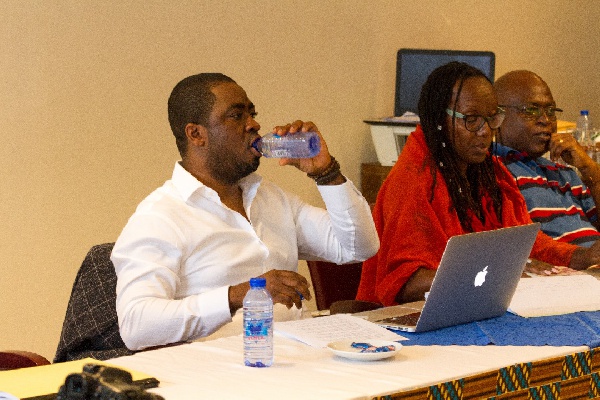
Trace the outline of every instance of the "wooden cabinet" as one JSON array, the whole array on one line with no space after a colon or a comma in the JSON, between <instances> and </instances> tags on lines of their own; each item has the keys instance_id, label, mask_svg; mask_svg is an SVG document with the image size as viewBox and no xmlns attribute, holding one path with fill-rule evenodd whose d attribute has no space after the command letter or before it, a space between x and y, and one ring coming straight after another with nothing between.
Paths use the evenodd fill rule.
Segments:
<instances>
[{"instance_id":1,"label":"wooden cabinet","mask_svg":"<svg viewBox=\"0 0 600 400\"><path fill-rule=\"evenodd\" d=\"M361 166L361 192L369 204L374 205L380 187L392 168L392 166L383 166L377 162L375 163L363 163Z\"/></svg>"}]
</instances>

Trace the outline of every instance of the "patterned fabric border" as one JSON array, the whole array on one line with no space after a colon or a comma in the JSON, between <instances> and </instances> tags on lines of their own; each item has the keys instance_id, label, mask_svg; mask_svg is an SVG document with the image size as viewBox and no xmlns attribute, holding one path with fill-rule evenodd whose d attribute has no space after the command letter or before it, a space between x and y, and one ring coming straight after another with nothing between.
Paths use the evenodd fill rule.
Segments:
<instances>
[{"instance_id":1,"label":"patterned fabric border","mask_svg":"<svg viewBox=\"0 0 600 400\"><path fill-rule=\"evenodd\" d=\"M562 370L561 380L565 380L574 378L590 374L592 366L591 362L592 358L592 352L587 350L586 352L576 353L572 355L566 356L563 363Z\"/></svg>"},{"instance_id":2,"label":"patterned fabric border","mask_svg":"<svg viewBox=\"0 0 600 400\"><path fill-rule=\"evenodd\" d=\"M444 383L429 387L428 395L427 396L427 400L459 400L463 399L462 392L464 384L464 379L460 379L453 381Z\"/></svg>"},{"instance_id":3,"label":"patterned fabric border","mask_svg":"<svg viewBox=\"0 0 600 400\"><path fill-rule=\"evenodd\" d=\"M505 400L510 399L537 400L600 399L600 348L595 348L588 351L574 353L570 355L532 362L515 364L500 369L460 379L409 391L396 393L385 396L374 397L373 400L411 400L415 399L442 400L463 400L474 399Z\"/></svg>"},{"instance_id":4,"label":"patterned fabric border","mask_svg":"<svg viewBox=\"0 0 600 400\"><path fill-rule=\"evenodd\" d=\"M499 394L516 391L529 387L531 374L532 363L525 363L521 364L516 364L500 369L498 373L496 393Z\"/></svg>"}]
</instances>

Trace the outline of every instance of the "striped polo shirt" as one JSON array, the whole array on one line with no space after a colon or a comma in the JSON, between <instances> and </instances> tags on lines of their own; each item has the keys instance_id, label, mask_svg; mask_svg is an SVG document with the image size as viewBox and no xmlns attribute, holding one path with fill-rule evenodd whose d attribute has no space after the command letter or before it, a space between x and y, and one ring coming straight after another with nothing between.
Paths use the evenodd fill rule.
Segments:
<instances>
[{"instance_id":1,"label":"striped polo shirt","mask_svg":"<svg viewBox=\"0 0 600 400\"><path fill-rule=\"evenodd\" d=\"M531 217L534 222L540 222L542 231L557 240L587 247L591 246L596 240L600 238L600 234L592 224L598 217L596 207L590 191L573 168L552 162L544 157L533 159L526 154L496 143L494 147L494 152L505 164L515 178L517 185L525 199Z\"/></svg>"}]
</instances>

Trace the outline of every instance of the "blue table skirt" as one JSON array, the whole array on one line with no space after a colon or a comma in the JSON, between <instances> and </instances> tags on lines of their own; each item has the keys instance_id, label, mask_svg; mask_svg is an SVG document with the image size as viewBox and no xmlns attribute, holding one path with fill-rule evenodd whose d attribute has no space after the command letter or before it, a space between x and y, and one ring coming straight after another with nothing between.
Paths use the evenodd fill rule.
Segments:
<instances>
[{"instance_id":1,"label":"blue table skirt","mask_svg":"<svg viewBox=\"0 0 600 400\"><path fill-rule=\"evenodd\" d=\"M402 345L506 345L525 346L529 345L538 346L546 345L557 346L578 346L585 345L591 348L600 347L600 311L593 312L581 312L563 315L531 318L523 318L507 312L504 316L423 333L417 333L397 332L410 340L402 341Z\"/></svg>"}]
</instances>

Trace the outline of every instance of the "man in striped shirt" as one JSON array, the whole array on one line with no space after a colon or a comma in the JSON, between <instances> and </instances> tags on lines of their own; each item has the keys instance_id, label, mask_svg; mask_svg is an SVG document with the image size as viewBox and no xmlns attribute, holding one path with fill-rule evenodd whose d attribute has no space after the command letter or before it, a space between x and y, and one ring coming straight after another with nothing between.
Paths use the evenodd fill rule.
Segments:
<instances>
[{"instance_id":1,"label":"man in striped shirt","mask_svg":"<svg viewBox=\"0 0 600 400\"><path fill-rule=\"evenodd\" d=\"M514 177L525 199L532 220L542 224L542 230L556 240L589 247L600 237L598 230L600 226L596 204L600 198L600 167L575 140L571 134L557 134L557 113L563 111L557 107L550 90L545 81L533 72L520 70L510 72L499 78L495 84L499 105L506 110L506 115L497 137L497 144L493 145L494 153L502 159ZM574 166L579 172L568 166L563 163ZM550 159L543 157L548 151Z\"/></svg>"}]
</instances>

